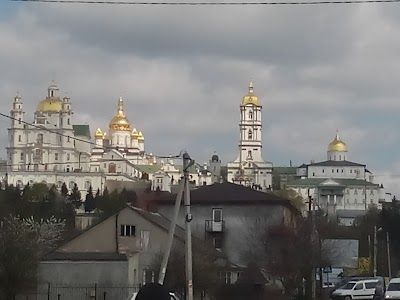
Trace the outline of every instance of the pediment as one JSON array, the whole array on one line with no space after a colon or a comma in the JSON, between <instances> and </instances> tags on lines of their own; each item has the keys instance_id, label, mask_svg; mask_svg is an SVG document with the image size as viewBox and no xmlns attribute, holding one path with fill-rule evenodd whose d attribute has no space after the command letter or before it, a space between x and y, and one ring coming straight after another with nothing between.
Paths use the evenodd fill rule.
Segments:
<instances>
[{"instance_id":1,"label":"pediment","mask_svg":"<svg viewBox=\"0 0 400 300\"><path fill-rule=\"evenodd\" d=\"M320 186L341 186L342 184L338 182L333 179L328 179L320 183Z\"/></svg>"}]
</instances>

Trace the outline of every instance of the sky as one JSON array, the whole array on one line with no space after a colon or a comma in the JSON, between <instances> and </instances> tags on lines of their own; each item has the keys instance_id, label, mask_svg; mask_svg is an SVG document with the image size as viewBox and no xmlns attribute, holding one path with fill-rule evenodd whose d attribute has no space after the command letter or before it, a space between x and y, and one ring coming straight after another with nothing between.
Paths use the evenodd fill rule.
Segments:
<instances>
[{"instance_id":1,"label":"sky","mask_svg":"<svg viewBox=\"0 0 400 300\"><path fill-rule=\"evenodd\" d=\"M277 166L297 165L326 159L326 148L338 130L349 151L349 160L365 164L375 175L375 182L384 184L388 191L400 195L400 157L399 153L400 137L398 116L400 88L400 14L397 3L344 5L274 6L140 6L34 3L0 1L0 112L8 113L17 90L22 98L26 112L26 121L31 121L38 102L46 96L48 87L54 80L60 89L60 96L71 96L76 124L89 124L93 133L100 126L104 131L115 112L118 98L123 96L126 114L133 126L144 133L146 151L159 155L176 154L185 149L199 163L207 162L215 151L225 164L238 156L239 126L239 105L251 79L263 106L263 157ZM9 120L0 118L0 154L4 158Z\"/></svg>"}]
</instances>

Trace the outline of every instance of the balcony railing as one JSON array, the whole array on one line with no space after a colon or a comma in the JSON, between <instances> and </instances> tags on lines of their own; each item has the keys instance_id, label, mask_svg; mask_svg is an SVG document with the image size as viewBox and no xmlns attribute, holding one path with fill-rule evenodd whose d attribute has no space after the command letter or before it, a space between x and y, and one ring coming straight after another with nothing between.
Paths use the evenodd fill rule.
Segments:
<instances>
[{"instance_id":1,"label":"balcony railing","mask_svg":"<svg viewBox=\"0 0 400 300\"><path fill-rule=\"evenodd\" d=\"M205 228L206 232L223 232L225 227L225 223L223 220L219 221L211 220L206 220L205 223Z\"/></svg>"}]
</instances>

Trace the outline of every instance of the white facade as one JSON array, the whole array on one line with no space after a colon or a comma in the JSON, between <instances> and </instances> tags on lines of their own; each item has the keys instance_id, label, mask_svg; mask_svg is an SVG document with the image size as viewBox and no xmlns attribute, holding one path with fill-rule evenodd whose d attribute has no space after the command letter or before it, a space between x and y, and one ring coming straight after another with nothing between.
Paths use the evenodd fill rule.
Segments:
<instances>
[{"instance_id":1,"label":"white facade","mask_svg":"<svg viewBox=\"0 0 400 300\"><path fill-rule=\"evenodd\" d=\"M249 93L243 97L240 107L240 114L239 131L240 135L239 148L239 156L235 161L228 163L227 167L228 171L227 178L229 182L256 187L263 190L271 189L272 185L272 163L265 161L262 157L262 107L257 96L254 93L254 89L252 83L249 84Z\"/></svg>"},{"instance_id":2,"label":"white facade","mask_svg":"<svg viewBox=\"0 0 400 300\"><path fill-rule=\"evenodd\" d=\"M89 160L91 148L90 141L90 129L88 125L73 125L73 114L72 105L68 97L60 98L58 94L59 90L56 85L51 85L48 89L46 98L40 102L34 114L32 123L26 120L21 97L17 95L14 99L10 115L12 119L8 132L9 144L7 148L7 172L1 176L10 184L23 186L29 183L44 182L58 186L64 182L68 185L72 182L77 183L80 190L84 191L86 185L91 181L93 189L102 188L104 184L104 175L100 172L90 172Z\"/></svg>"},{"instance_id":3,"label":"white facade","mask_svg":"<svg viewBox=\"0 0 400 300\"><path fill-rule=\"evenodd\" d=\"M340 219L347 219L346 224L352 223L351 216L355 217L360 215L360 211L367 211L371 205L375 205L380 209L382 206L382 202L390 201L389 197L384 190L383 185L374 183L374 176L370 171L366 169L366 165L348 161L348 154L346 144L341 140L337 134L332 142L328 145L327 154L328 160L307 165L303 165L298 168L297 175L301 178L287 184L287 187L296 191L305 199L311 196L316 209L321 208L330 216Z\"/></svg>"}]
</instances>

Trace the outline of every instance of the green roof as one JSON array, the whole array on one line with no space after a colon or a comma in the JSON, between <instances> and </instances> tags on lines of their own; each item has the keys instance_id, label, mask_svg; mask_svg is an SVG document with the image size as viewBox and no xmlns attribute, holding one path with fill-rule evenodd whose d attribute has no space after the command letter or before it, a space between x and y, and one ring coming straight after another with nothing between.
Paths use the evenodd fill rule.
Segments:
<instances>
[{"instance_id":1,"label":"green roof","mask_svg":"<svg viewBox=\"0 0 400 300\"><path fill-rule=\"evenodd\" d=\"M292 181L289 182L285 185L288 187L300 187L304 186L309 187L317 185L319 185L323 182L328 180L332 180L341 184L345 186L374 186L378 187L380 185L372 183L365 180L355 179L347 179L325 178L306 178L304 179L299 179Z\"/></svg>"},{"instance_id":2,"label":"green roof","mask_svg":"<svg viewBox=\"0 0 400 300\"><path fill-rule=\"evenodd\" d=\"M272 171L273 173L282 174L291 174L295 175L297 170L297 167L273 167Z\"/></svg>"},{"instance_id":3,"label":"green roof","mask_svg":"<svg viewBox=\"0 0 400 300\"><path fill-rule=\"evenodd\" d=\"M91 138L90 128L89 125L73 125L73 129L75 136L80 136L84 137Z\"/></svg>"},{"instance_id":4,"label":"green roof","mask_svg":"<svg viewBox=\"0 0 400 300\"><path fill-rule=\"evenodd\" d=\"M152 174L160 170L161 169L161 165L154 164L156 165L134 165L134 167L138 170L143 173L150 174Z\"/></svg>"}]
</instances>

